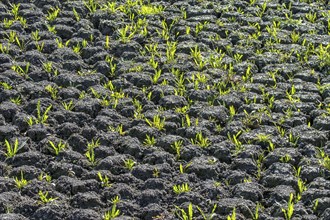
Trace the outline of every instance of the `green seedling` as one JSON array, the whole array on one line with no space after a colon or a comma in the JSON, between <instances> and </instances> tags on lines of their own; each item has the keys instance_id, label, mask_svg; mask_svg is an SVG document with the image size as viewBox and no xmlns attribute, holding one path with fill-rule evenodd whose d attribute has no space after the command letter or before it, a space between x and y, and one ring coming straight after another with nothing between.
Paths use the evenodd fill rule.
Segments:
<instances>
[{"instance_id":1,"label":"green seedling","mask_svg":"<svg viewBox=\"0 0 330 220\"><path fill-rule=\"evenodd\" d=\"M191 166L192 162L187 163L184 167L180 162L179 169L180 174L184 174L190 166Z\"/></svg>"},{"instance_id":2,"label":"green seedling","mask_svg":"<svg viewBox=\"0 0 330 220\"><path fill-rule=\"evenodd\" d=\"M49 105L46 109L42 115L41 112L41 107L40 100L38 100L37 105L37 118L33 119L35 118L29 117L27 120L28 123L31 127L34 124L45 124L46 126L46 122L49 116L48 115L48 114L52 107L52 105Z\"/></svg>"},{"instance_id":3,"label":"green seedling","mask_svg":"<svg viewBox=\"0 0 330 220\"><path fill-rule=\"evenodd\" d=\"M212 143L207 139L209 138L203 137L203 136L202 132L200 132L196 134L195 139L191 139L191 143L194 145L197 145L203 148L209 147L208 146Z\"/></svg>"},{"instance_id":4,"label":"green seedling","mask_svg":"<svg viewBox=\"0 0 330 220\"><path fill-rule=\"evenodd\" d=\"M258 202L257 202L255 211L253 214L250 209L249 211L253 220L258 220L259 218L259 211L261 207L262 209L262 205Z\"/></svg>"},{"instance_id":5,"label":"green seedling","mask_svg":"<svg viewBox=\"0 0 330 220\"><path fill-rule=\"evenodd\" d=\"M76 21L80 21L80 16L78 12L77 12L75 8L71 9L73 10L74 18L75 16Z\"/></svg>"},{"instance_id":6,"label":"green seedling","mask_svg":"<svg viewBox=\"0 0 330 220\"><path fill-rule=\"evenodd\" d=\"M68 46L70 42L70 40L67 40L64 44L61 39L57 38L56 37L55 41L57 45L58 48L61 48L68 47Z\"/></svg>"},{"instance_id":7,"label":"green seedling","mask_svg":"<svg viewBox=\"0 0 330 220\"><path fill-rule=\"evenodd\" d=\"M121 28L118 30L119 36L119 38L122 43L127 43L131 41L131 40L134 36L136 32L137 31L133 29L135 28L129 25L127 25L123 28Z\"/></svg>"},{"instance_id":8,"label":"green seedling","mask_svg":"<svg viewBox=\"0 0 330 220\"><path fill-rule=\"evenodd\" d=\"M180 185L175 185L173 186L173 190L175 194L179 194L183 193L188 192L190 191L190 187L189 187L188 183L184 183Z\"/></svg>"},{"instance_id":9,"label":"green seedling","mask_svg":"<svg viewBox=\"0 0 330 220\"><path fill-rule=\"evenodd\" d=\"M107 35L105 39L105 43L104 47L105 49L109 49L110 47L110 37Z\"/></svg>"},{"instance_id":10,"label":"green seedling","mask_svg":"<svg viewBox=\"0 0 330 220\"><path fill-rule=\"evenodd\" d=\"M38 177L38 180L41 181L45 180L46 182L50 183L52 179L52 177L46 173L43 172L42 171Z\"/></svg>"},{"instance_id":11,"label":"green seedling","mask_svg":"<svg viewBox=\"0 0 330 220\"><path fill-rule=\"evenodd\" d=\"M8 33L5 33L5 34L7 38L6 38L9 44L10 43L14 43L16 41L17 33L16 31L10 31L8 35Z\"/></svg>"},{"instance_id":12,"label":"green seedling","mask_svg":"<svg viewBox=\"0 0 330 220\"><path fill-rule=\"evenodd\" d=\"M232 214L227 216L227 220L236 220L236 207L234 207L232 213Z\"/></svg>"},{"instance_id":13,"label":"green seedling","mask_svg":"<svg viewBox=\"0 0 330 220\"><path fill-rule=\"evenodd\" d=\"M146 118L145 120L147 124L151 127L154 127L158 129L159 130L163 130L165 125L165 118L161 119L159 115L156 115L154 116L152 121Z\"/></svg>"},{"instance_id":14,"label":"green seedling","mask_svg":"<svg viewBox=\"0 0 330 220\"><path fill-rule=\"evenodd\" d=\"M152 136L146 135L146 138L144 142L142 143L146 146L154 146L156 143L156 141L154 137Z\"/></svg>"},{"instance_id":15,"label":"green seedling","mask_svg":"<svg viewBox=\"0 0 330 220\"><path fill-rule=\"evenodd\" d=\"M119 125L115 128L110 125L108 128L108 130L112 132L116 132L120 135L122 136L125 135L126 132L124 131L123 126L121 123L120 125Z\"/></svg>"},{"instance_id":16,"label":"green seedling","mask_svg":"<svg viewBox=\"0 0 330 220\"><path fill-rule=\"evenodd\" d=\"M11 158L15 156L18 152L24 145L20 146L19 145L18 139L16 137L14 144L12 144L6 139L5 138L5 143L6 151L5 155L7 158Z\"/></svg>"},{"instance_id":17,"label":"green seedling","mask_svg":"<svg viewBox=\"0 0 330 220\"><path fill-rule=\"evenodd\" d=\"M193 207L191 202L188 206L188 208L187 212L183 209L177 206L175 206L176 210L175 213L177 217L181 220L193 220Z\"/></svg>"},{"instance_id":18,"label":"green seedling","mask_svg":"<svg viewBox=\"0 0 330 220\"><path fill-rule=\"evenodd\" d=\"M231 120L235 115L236 113L235 107L231 105L229 108L229 112Z\"/></svg>"},{"instance_id":19,"label":"green seedling","mask_svg":"<svg viewBox=\"0 0 330 220\"><path fill-rule=\"evenodd\" d=\"M41 52L43 51L44 46L44 42L40 42L42 43L36 43L35 45L38 51Z\"/></svg>"},{"instance_id":20,"label":"green seedling","mask_svg":"<svg viewBox=\"0 0 330 220\"><path fill-rule=\"evenodd\" d=\"M313 210L314 214L317 210L319 202L319 199L315 199L317 200L314 200Z\"/></svg>"},{"instance_id":21,"label":"green seedling","mask_svg":"<svg viewBox=\"0 0 330 220\"><path fill-rule=\"evenodd\" d=\"M177 140L179 141L175 141L172 145L171 143L171 148L175 151L176 155L176 158L179 159L181 155L181 150L183 143L183 141L181 140Z\"/></svg>"},{"instance_id":22,"label":"green seedling","mask_svg":"<svg viewBox=\"0 0 330 220\"><path fill-rule=\"evenodd\" d=\"M296 196L296 202L300 201L301 199L302 193L307 190L307 188L304 181L300 178L298 178L297 184L298 188L298 192Z\"/></svg>"},{"instance_id":23,"label":"green seedling","mask_svg":"<svg viewBox=\"0 0 330 220\"><path fill-rule=\"evenodd\" d=\"M297 145L299 138L298 136L294 136L292 132L290 132L288 138L290 143L294 144L294 146L298 146Z\"/></svg>"},{"instance_id":24,"label":"green seedling","mask_svg":"<svg viewBox=\"0 0 330 220\"><path fill-rule=\"evenodd\" d=\"M154 178L158 178L160 174L160 172L156 166L153 170L153 176Z\"/></svg>"},{"instance_id":25,"label":"green seedling","mask_svg":"<svg viewBox=\"0 0 330 220\"><path fill-rule=\"evenodd\" d=\"M99 140L98 138L95 142L93 138L92 142L88 142L87 145L87 150L85 154L86 157L92 166L95 166L96 165L98 161L96 161L95 156L95 154L94 149L98 147L100 145Z\"/></svg>"},{"instance_id":26,"label":"green seedling","mask_svg":"<svg viewBox=\"0 0 330 220\"><path fill-rule=\"evenodd\" d=\"M86 93L85 91L81 91L79 95L79 99L81 100L85 98L87 94Z\"/></svg>"},{"instance_id":27,"label":"green seedling","mask_svg":"<svg viewBox=\"0 0 330 220\"><path fill-rule=\"evenodd\" d=\"M20 3L16 4L11 4L10 2L9 4L11 7L11 14L13 15L15 20L18 20L19 18L19 13Z\"/></svg>"},{"instance_id":28,"label":"green seedling","mask_svg":"<svg viewBox=\"0 0 330 220\"><path fill-rule=\"evenodd\" d=\"M293 197L294 197L293 193L290 193L290 196L287 207L286 209L282 208L282 211L284 215L286 220L290 220L292 218L294 211L294 206Z\"/></svg>"},{"instance_id":29,"label":"green seedling","mask_svg":"<svg viewBox=\"0 0 330 220\"><path fill-rule=\"evenodd\" d=\"M212 213L206 214L205 214L199 206L196 206L197 210L201 213L201 217L202 216L204 220L211 220L215 217L215 213L217 206L217 204L214 204L212 209L211 212Z\"/></svg>"},{"instance_id":30,"label":"green seedling","mask_svg":"<svg viewBox=\"0 0 330 220\"><path fill-rule=\"evenodd\" d=\"M126 159L128 160L124 160L124 165L130 172L132 170L136 163L135 161L131 159Z\"/></svg>"},{"instance_id":31,"label":"green seedling","mask_svg":"<svg viewBox=\"0 0 330 220\"><path fill-rule=\"evenodd\" d=\"M109 179L105 174L104 177L102 176L101 172L98 172L97 174L99 179L102 183L102 187L111 187L112 185L109 181Z\"/></svg>"},{"instance_id":32,"label":"green seedling","mask_svg":"<svg viewBox=\"0 0 330 220\"><path fill-rule=\"evenodd\" d=\"M119 11L120 5L118 8L117 6L117 2L106 2L108 3L102 6L102 10L106 10L110 12L111 13L115 13L118 9Z\"/></svg>"},{"instance_id":33,"label":"green seedling","mask_svg":"<svg viewBox=\"0 0 330 220\"><path fill-rule=\"evenodd\" d=\"M16 176L14 179L16 186L19 190L26 186L29 182L24 178L23 173L21 170L21 179L18 179Z\"/></svg>"},{"instance_id":34,"label":"green seedling","mask_svg":"<svg viewBox=\"0 0 330 220\"><path fill-rule=\"evenodd\" d=\"M242 62L243 55L241 54L237 54L239 53L235 54L234 55L233 57L237 64L238 63Z\"/></svg>"},{"instance_id":35,"label":"green seedling","mask_svg":"<svg viewBox=\"0 0 330 220\"><path fill-rule=\"evenodd\" d=\"M23 51L25 49L26 45L27 44L23 41L25 40L20 40L18 36L15 37L15 42L19 48Z\"/></svg>"},{"instance_id":36,"label":"green seedling","mask_svg":"<svg viewBox=\"0 0 330 220\"><path fill-rule=\"evenodd\" d=\"M307 20L308 21L312 23L315 23L317 17L317 13L315 12L316 13L309 12L309 13L305 15L305 16Z\"/></svg>"},{"instance_id":37,"label":"green seedling","mask_svg":"<svg viewBox=\"0 0 330 220\"><path fill-rule=\"evenodd\" d=\"M166 52L167 62L171 62L175 60L175 55L177 46L177 42L169 42L169 41L165 44L167 45Z\"/></svg>"},{"instance_id":38,"label":"green seedling","mask_svg":"<svg viewBox=\"0 0 330 220\"><path fill-rule=\"evenodd\" d=\"M82 47L82 48L86 48L88 46L88 42L85 38L84 41L83 39L81 43Z\"/></svg>"},{"instance_id":39,"label":"green seedling","mask_svg":"<svg viewBox=\"0 0 330 220\"><path fill-rule=\"evenodd\" d=\"M0 82L0 86L4 87L2 88L6 90L11 90L13 87L9 84L5 82Z\"/></svg>"},{"instance_id":40,"label":"green seedling","mask_svg":"<svg viewBox=\"0 0 330 220\"><path fill-rule=\"evenodd\" d=\"M50 94L52 99L55 100L57 99L58 90L57 89L55 86L47 85L45 88L46 91Z\"/></svg>"},{"instance_id":41,"label":"green seedling","mask_svg":"<svg viewBox=\"0 0 330 220\"><path fill-rule=\"evenodd\" d=\"M94 1L96 0L84 0L84 4L87 9L88 9L90 13L95 13L98 8L99 8L99 4Z\"/></svg>"},{"instance_id":42,"label":"green seedling","mask_svg":"<svg viewBox=\"0 0 330 220\"><path fill-rule=\"evenodd\" d=\"M238 133L234 135L230 135L229 131L227 134L229 140L235 145L235 149L236 153L240 152L243 149L241 141L238 140L238 138L242 133L242 131L238 131L240 132L236 132Z\"/></svg>"},{"instance_id":43,"label":"green seedling","mask_svg":"<svg viewBox=\"0 0 330 220\"><path fill-rule=\"evenodd\" d=\"M10 98L10 101L15 104L18 105L22 104L21 103L21 101L22 101L20 96L14 98Z\"/></svg>"},{"instance_id":44,"label":"green seedling","mask_svg":"<svg viewBox=\"0 0 330 220\"><path fill-rule=\"evenodd\" d=\"M7 46L3 45L5 44L0 43L0 49L1 53L6 54L10 53L9 52L10 46L10 44L7 44Z\"/></svg>"},{"instance_id":45,"label":"green seedling","mask_svg":"<svg viewBox=\"0 0 330 220\"><path fill-rule=\"evenodd\" d=\"M57 143L57 146L54 142L50 141L49 142L48 141L49 145L53 151L53 153L57 156L62 150L66 148L66 144L61 142L63 141L61 139L59 143Z\"/></svg>"},{"instance_id":46,"label":"green seedling","mask_svg":"<svg viewBox=\"0 0 330 220\"><path fill-rule=\"evenodd\" d=\"M21 25L24 29L28 27L27 22L27 20L25 18L21 17L19 17L19 21Z\"/></svg>"},{"instance_id":47,"label":"green seedling","mask_svg":"<svg viewBox=\"0 0 330 220\"><path fill-rule=\"evenodd\" d=\"M299 168L294 167L295 175L295 177L299 178L301 173L301 166L297 167Z\"/></svg>"},{"instance_id":48,"label":"green seedling","mask_svg":"<svg viewBox=\"0 0 330 220\"><path fill-rule=\"evenodd\" d=\"M61 103L65 110L70 111L72 111L75 106L72 99L71 101L70 99L70 102L63 102Z\"/></svg>"},{"instance_id":49,"label":"green seedling","mask_svg":"<svg viewBox=\"0 0 330 220\"><path fill-rule=\"evenodd\" d=\"M287 163L291 160L291 156L287 154L286 153L284 157L283 155L280 159L281 162L283 163Z\"/></svg>"},{"instance_id":50,"label":"green seedling","mask_svg":"<svg viewBox=\"0 0 330 220\"><path fill-rule=\"evenodd\" d=\"M164 11L165 7L161 5L157 6L153 5L142 5L139 11L138 10L138 14L143 15L148 15L159 14Z\"/></svg>"},{"instance_id":51,"label":"green seedling","mask_svg":"<svg viewBox=\"0 0 330 220\"><path fill-rule=\"evenodd\" d=\"M330 157L328 156L324 156L323 158L319 160L320 165L324 167L329 170L330 170Z\"/></svg>"},{"instance_id":52,"label":"green seedling","mask_svg":"<svg viewBox=\"0 0 330 220\"><path fill-rule=\"evenodd\" d=\"M48 11L48 15L46 17L47 20L50 21L54 21L58 16L60 12L60 8L56 7L56 8L51 7Z\"/></svg>"},{"instance_id":53,"label":"green seedling","mask_svg":"<svg viewBox=\"0 0 330 220\"><path fill-rule=\"evenodd\" d=\"M76 45L72 47L73 52L79 55L81 50L81 48L80 43L77 43Z\"/></svg>"},{"instance_id":54,"label":"green seedling","mask_svg":"<svg viewBox=\"0 0 330 220\"><path fill-rule=\"evenodd\" d=\"M56 26L55 25L51 26L52 25L46 25L49 32L54 33L52 34L56 34L57 33L56 28Z\"/></svg>"},{"instance_id":55,"label":"green seedling","mask_svg":"<svg viewBox=\"0 0 330 220\"><path fill-rule=\"evenodd\" d=\"M39 30L38 30L31 32L31 36L32 40L35 40L33 41L38 42L41 38L39 34Z\"/></svg>"},{"instance_id":56,"label":"green seedling","mask_svg":"<svg viewBox=\"0 0 330 220\"><path fill-rule=\"evenodd\" d=\"M255 140L262 143L266 143L270 141L271 139L270 140L271 135L267 134L259 133L261 134L257 134Z\"/></svg>"},{"instance_id":57,"label":"green seedling","mask_svg":"<svg viewBox=\"0 0 330 220\"><path fill-rule=\"evenodd\" d=\"M111 208L111 210L107 211L104 215L103 220L110 220L114 219L120 215L120 211L119 208L118 210L116 205L120 202L120 200L118 196L117 196L111 200L113 204Z\"/></svg>"},{"instance_id":58,"label":"green seedling","mask_svg":"<svg viewBox=\"0 0 330 220\"><path fill-rule=\"evenodd\" d=\"M157 69L157 71L155 68L155 73L151 78L151 79L153 83L153 84L157 84L158 81L161 76L162 72L161 69Z\"/></svg>"},{"instance_id":59,"label":"green seedling","mask_svg":"<svg viewBox=\"0 0 330 220\"><path fill-rule=\"evenodd\" d=\"M195 31L196 35L197 35L202 31L204 30L206 25L210 23L207 21L206 21L203 23L199 22L195 27Z\"/></svg>"},{"instance_id":60,"label":"green seedling","mask_svg":"<svg viewBox=\"0 0 330 220\"><path fill-rule=\"evenodd\" d=\"M41 203L46 204L53 201L57 199L57 198L48 197L48 192L47 190L44 194L40 189L38 193L38 194L41 201Z\"/></svg>"},{"instance_id":61,"label":"green seedling","mask_svg":"<svg viewBox=\"0 0 330 220\"><path fill-rule=\"evenodd\" d=\"M20 75L26 77L24 78L28 78L28 75L30 64L28 61L25 66L25 68L22 67L18 65L14 65L10 68L14 71Z\"/></svg>"},{"instance_id":62,"label":"green seedling","mask_svg":"<svg viewBox=\"0 0 330 220\"><path fill-rule=\"evenodd\" d=\"M182 127L190 127L192 125L191 120L189 114L185 114L185 118L182 118Z\"/></svg>"},{"instance_id":63,"label":"green seedling","mask_svg":"<svg viewBox=\"0 0 330 220\"><path fill-rule=\"evenodd\" d=\"M292 42L293 43L297 43L298 42L300 38L300 34L295 32L294 30L290 35Z\"/></svg>"},{"instance_id":64,"label":"green seedling","mask_svg":"<svg viewBox=\"0 0 330 220\"><path fill-rule=\"evenodd\" d=\"M3 21L4 27L5 29L9 29L13 24L15 21L16 20L9 20L6 18L5 17Z\"/></svg>"},{"instance_id":65,"label":"green seedling","mask_svg":"<svg viewBox=\"0 0 330 220\"><path fill-rule=\"evenodd\" d=\"M114 61L113 58L114 57L107 56L106 57L105 61L109 64L110 68L110 76L114 76L115 74L115 73L117 66L113 61Z\"/></svg>"}]
</instances>

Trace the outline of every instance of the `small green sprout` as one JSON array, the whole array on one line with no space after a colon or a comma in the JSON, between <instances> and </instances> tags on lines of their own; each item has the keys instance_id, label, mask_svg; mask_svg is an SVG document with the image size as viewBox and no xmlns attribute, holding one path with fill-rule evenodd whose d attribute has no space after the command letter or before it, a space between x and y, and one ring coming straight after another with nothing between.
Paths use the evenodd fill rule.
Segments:
<instances>
[{"instance_id":1,"label":"small green sprout","mask_svg":"<svg viewBox=\"0 0 330 220\"><path fill-rule=\"evenodd\" d=\"M292 218L294 211L294 206L293 197L294 197L293 193L290 193L290 197L288 202L287 209L282 208L282 211L284 215L286 220L290 220Z\"/></svg>"},{"instance_id":2,"label":"small green sprout","mask_svg":"<svg viewBox=\"0 0 330 220\"><path fill-rule=\"evenodd\" d=\"M124 165L130 172L132 170L136 163L135 161L131 159L126 159L128 160L124 160Z\"/></svg>"},{"instance_id":3,"label":"small green sprout","mask_svg":"<svg viewBox=\"0 0 330 220\"><path fill-rule=\"evenodd\" d=\"M291 156L288 154L286 154L280 158L280 161L283 163L287 163L291 160Z\"/></svg>"},{"instance_id":4,"label":"small green sprout","mask_svg":"<svg viewBox=\"0 0 330 220\"><path fill-rule=\"evenodd\" d=\"M195 139L191 139L191 143L194 145L197 145L203 148L209 147L208 146L212 143L207 139L209 138L204 137L202 133L203 132L200 132L196 134Z\"/></svg>"},{"instance_id":5,"label":"small green sprout","mask_svg":"<svg viewBox=\"0 0 330 220\"><path fill-rule=\"evenodd\" d=\"M119 125L115 128L110 125L108 126L108 130L112 132L117 132L119 135L124 136L126 133L123 128L123 125L121 124Z\"/></svg>"},{"instance_id":6,"label":"small green sprout","mask_svg":"<svg viewBox=\"0 0 330 220\"><path fill-rule=\"evenodd\" d=\"M148 135L146 135L146 138L144 142L142 143L146 146L154 146L156 143L156 141L154 137L152 135L151 137Z\"/></svg>"},{"instance_id":7,"label":"small green sprout","mask_svg":"<svg viewBox=\"0 0 330 220\"><path fill-rule=\"evenodd\" d=\"M227 216L227 220L236 220L236 207L234 207L232 213L232 214Z\"/></svg>"},{"instance_id":8,"label":"small green sprout","mask_svg":"<svg viewBox=\"0 0 330 220\"><path fill-rule=\"evenodd\" d=\"M54 142L50 141L49 140L49 145L51 148L53 152L56 156L64 149L66 148L66 144L61 142L63 141L61 139L60 142L56 145Z\"/></svg>"},{"instance_id":9,"label":"small green sprout","mask_svg":"<svg viewBox=\"0 0 330 220\"><path fill-rule=\"evenodd\" d=\"M46 91L50 94L52 99L55 100L57 99L58 90L57 89L55 86L47 85L45 88Z\"/></svg>"},{"instance_id":10,"label":"small green sprout","mask_svg":"<svg viewBox=\"0 0 330 220\"><path fill-rule=\"evenodd\" d=\"M11 4L10 2L9 4L11 7L11 14L13 15L15 20L18 20L19 18L19 13L20 3L16 4Z\"/></svg>"},{"instance_id":11,"label":"small green sprout","mask_svg":"<svg viewBox=\"0 0 330 220\"><path fill-rule=\"evenodd\" d=\"M180 162L179 169L180 174L184 174L190 166L191 166L192 162L187 163L184 167Z\"/></svg>"},{"instance_id":12,"label":"small green sprout","mask_svg":"<svg viewBox=\"0 0 330 220\"><path fill-rule=\"evenodd\" d=\"M20 75L26 77L24 78L28 78L28 74L30 65L29 61L27 64L26 62L25 68L21 67L22 66L16 65L16 64L11 67L11 69Z\"/></svg>"},{"instance_id":13,"label":"small green sprout","mask_svg":"<svg viewBox=\"0 0 330 220\"><path fill-rule=\"evenodd\" d=\"M70 102L62 102L62 106L63 106L65 110L70 111L72 111L75 106L74 105L73 100L70 100Z\"/></svg>"},{"instance_id":14,"label":"small green sprout","mask_svg":"<svg viewBox=\"0 0 330 220\"><path fill-rule=\"evenodd\" d=\"M294 146L298 146L297 145L299 138L298 136L294 136L292 132L290 132L288 138L290 143L294 144Z\"/></svg>"},{"instance_id":15,"label":"small green sprout","mask_svg":"<svg viewBox=\"0 0 330 220\"><path fill-rule=\"evenodd\" d=\"M179 159L181 155L181 147L182 149L183 141L181 140L177 140L179 141L175 141L172 145L171 143L171 148L175 151L177 159Z\"/></svg>"},{"instance_id":16,"label":"small green sprout","mask_svg":"<svg viewBox=\"0 0 330 220\"><path fill-rule=\"evenodd\" d=\"M120 200L118 196L117 196L111 200L113 204L111 210L108 211L104 214L103 219L104 220L110 220L114 219L120 215L120 210L118 210L116 205L120 202Z\"/></svg>"},{"instance_id":17,"label":"small green sprout","mask_svg":"<svg viewBox=\"0 0 330 220\"><path fill-rule=\"evenodd\" d=\"M160 172L157 167L155 168L154 168L153 172L153 176L154 178L158 178L160 174Z\"/></svg>"},{"instance_id":18,"label":"small green sprout","mask_svg":"<svg viewBox=\"0 0 330 220\"><path fill-rule=\"evenodd\" d=\"M21 179L18 179L16 176L14 180L17 188L20 189L21 189L26 186L29 182L25 179L24 178L22 170L21 173Z\"/></svg>"},{"instance_id":19,"label":"small green sprout","mask_svg":"<svg viewBox=\"0 0 330 220\"><path fill-rule=\"evenodd\" d=\"M161 119L159 115L155 115L153 118L153 119L151 122L150 120L146 118L145 120L147 124L151 127L154 127L158 129L159 130L163 130L165 125L165 118Z\"/></svg>"},{"instance_id":20,"label":"small green sprout","mask_svg":"<svg viewBox=\"0 0 330 220\"><path fill-rule=\"evenodd\" d=\"M111 187L112 185L109 181L109 180L108 176L104 175L104 178L101 173L102 172L98 172L97 174L99 179L102 183L102 187Z\"/></svg>"},{"instance_id":21,"label":"small green sprout","mask_svg":"<svg viewBox=\"0 0 330 220\"><path fill-rule=\"evenodd\" d=\"M314 214L317 210L319 202L319 199L315 199L317 200L314 200L313 210L314 212Z\"/></svg>"},{"instance_id":22,"label":"small green sprout","mask_svg":"<svg viewBox=\"0 0 330 220\"><path fill-rule=\"evenodd\" d=\"M6 18L4 18L3 22L5 29L9 29L13 24L15 20L10 20Z\"/></svg>"},{"instance_id":23,"label":"small green sprout","mask_svg":"<svg viewBox=\"0 0 330 220\"><path fill-rule=\"evenodd\" d=\"M72 9L75 19L77 20L75 21L80 21L80 16L78 12L77 12L75 8Z\"/></svg>"},{"instance_id":24,"label":"small green sprout","mask_svg":"<svg viewBox=\"0 0 330 220\"><path fill-rule=\"evenodd\" d=\"M57 199L57 198L48 197L48 191L45 192L45 193L40 190L39 190L38 194L41 201L41 203L45 204L53 201Z\"/></svg>"},{"instance_id":25,"label":"small green sprout","mask_svg":"<svg viewBox=\"0 0 330 220\"><path fill-rule=\"evenodd\" d=\"M88 142L87 146L87 150L85 154L86 157L93 167L94 166L98 163L97 162L95 158L95 156L94 149L100 145L99 140L98 138L95 142L93 138L92 142Z\"/></svg>"},{"instance_id":26,"label":"small green sprout","mask_svg":"<svg viewBox=\"0 0 330 220\"><path fill-rule=\"evenodd\" d=\"M42 171L38 177L38 180L41 181L46 180L46 182L50 183L52 179L52 177L48 174L43 172Z\"/></svg>"},{"instance_id":27,"label":"small green sprout","mask_svg":"<svg viewBox=\"0 0 330 220\"><path fill-rule=\"evenodd\" d=\"M7 158L11 158L14 157L22 146L20 147L19 148L19 143L17 138L16 138L14 143L13 145L9 143L9 142L6 138L5 141L6 151L5 155Z\"/></svg>"},{"instance_id":28,"label":"small green sprout","mask_svg":"<svg viewBox=\"0 0 330 220\"><path fill-rule=\"evenodd\" d=\"M227 134L228 138L235 146L235 150L237 153L241 151L242 149L242 145L241 141L238 140L238 138L242 133L242 131L238 131L240 132L237 132L237 134L231 136L229 132Z\"/></svg>"},{"instance_id":29,"label":"small green sprout","mask_svg":"<svg viewBox=\"0 0 330 220\"><path fill-rule=\"evenodd\" d=\"M191 202L188 206L188 208L187 212L183 209L177 206L175 206L176 210L175 212L176 216L182 220L193 220L193 207Z\"/></svg>"},{"instance_id":30,"label":"small green sprout","mask_svg":"<svg viewBox=\"0 0 330 220\"><path fill-rule=\"evenodd\" d=\"M180 185L175 185L173 186L173 190L175 194L180 194L185 192L189 192L190 191L190 187L189 187L188 183L184 183Z\"/></svg>"},{"instance_id":31,"label":"small green sprout","mask_svg":"<svg viewBox=\"0 0 330 220\"><path fill-rule=\"evenodd\" d=\"M21 103L21 101L22 101L20 96L14 98L10 98L10 101L15 104L18 105L22 104Z\"/></svg>"},{"instance_id":32,"label":"small green sprout","mask_svg":"<svg viewBox=\"0 0 330 220\"><path fill-rule=\"evenodd\" d=\"M96 0L84 0L84 4L87 9L88 9L90 13L92 13L97 12L95 11L99 8L99 4L94 1Z\"/></svg>"},{"instance_id":33,"label":"small green sprout","mask_svg":"<svg viewBox=\"0 0 330 220\"><path fill-rule=\"evenodd\" d=\"M35 118L29 117L27 120L28 124L31 126L34 124L45 124L46 126L46 122L49 116L48 117L48 112L51 110L52 106L53 105L49 105L46 109L42 115L41 112L41 107L40 100L38 100L37 107L37 118Z\"/></svg>"},{"instance_id":34,"label":"small green sprout","mask_svg":"<svg viewBox=\"0 0 330 220\"><path fill-rule=\"evenodd\" d=\"M48 11L48 15L46 17L47 20L50 21L54 21L58 16L60 12L60 8L56 7L56 8L51 7Z\"/></svg>"},{"instance_id":35,"label":"small green sprout","mask_svg":"<svg viewBox=\"0 0 330 220\"><path fill-rule=\"evenodd\" d=\"M8 90L12 90L13 87L9 84L5 82L0 82L0 86L4 87L3 88L3 89Z\"/></svg>"}]
</instances>

